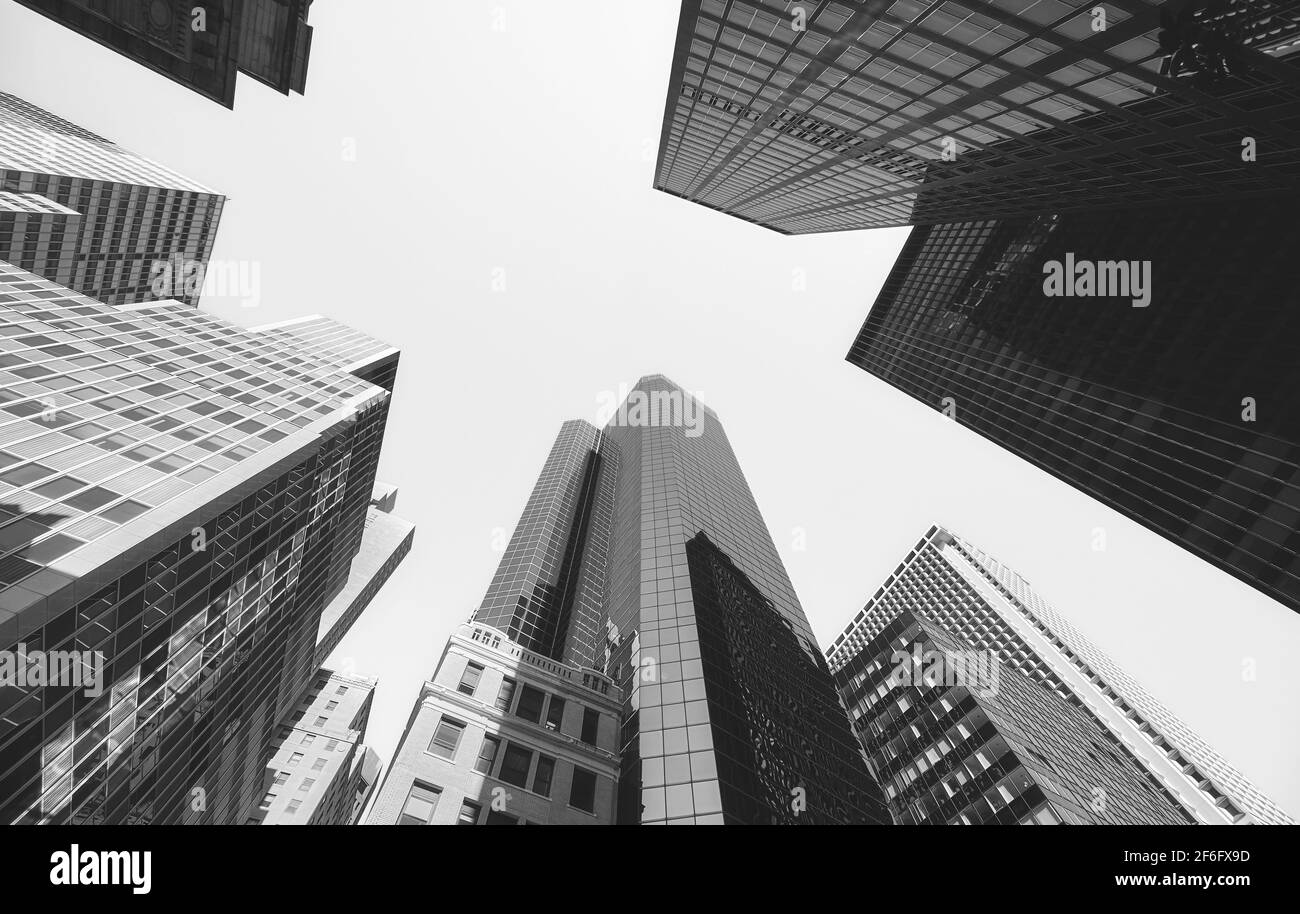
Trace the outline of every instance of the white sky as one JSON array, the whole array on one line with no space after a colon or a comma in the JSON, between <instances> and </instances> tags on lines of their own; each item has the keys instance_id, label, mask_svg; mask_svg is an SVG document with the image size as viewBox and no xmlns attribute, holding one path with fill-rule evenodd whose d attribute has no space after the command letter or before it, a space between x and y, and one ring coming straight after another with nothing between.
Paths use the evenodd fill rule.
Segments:
<instances>
[{"instance_id":1,"label":"white sky","mask_svg":"<svg viewBox=\"0 0 1300 914\"><path fill-rule=\"evenodd\" d=\"M696 392L719 413L819 640L828 645L932 522L942 523L1018 570L1036 589L1292 815L1300 815L1300 616L883 384L843 359L906 235L905 229L787 238L651 190L678 9L672 0L558 6L521 0L459 4L327 1L313 5L314 41L305 97L284 97L241 75L233 113L15 4L0 4L0 87L229 195L213 258L256 262L261 303L246 308L234 297L205 299L204 308L247 326L322 312L403 348L379 477L400 487L397 512L417 523L414 550L332 658L381 678L368 738L387 763L448 634L476 608L562 420L595 417L601 393L659 371ZM1107 551L1090 548L1095 527L1107 531ZM795 269L806 274L806 292L791 288ZM504 271L505 292L491 291L497 269Z\"/></svg>"}]
</instances>

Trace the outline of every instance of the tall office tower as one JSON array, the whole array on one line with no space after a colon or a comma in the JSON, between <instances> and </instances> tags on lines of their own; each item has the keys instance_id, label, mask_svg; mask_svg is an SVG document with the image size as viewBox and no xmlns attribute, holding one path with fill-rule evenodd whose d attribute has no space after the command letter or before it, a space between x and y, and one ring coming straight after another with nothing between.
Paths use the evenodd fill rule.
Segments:
<instances>
[{"instance_id":1,"label":"tall office tower","mask_svg":"<svg viewBox=\"0 0 1300 914\"><path fill-rule=\"evenodd\" d=\"M1092 766L1137 764L1148 776L1139 794L1150 801L1153 787L1162 801L1179 807L1189 820L1204 824L1295 824L1291 818L1041 599L1018 574L947 530L932 526L827 652L829 663L854 722L873 755L890 763L880 769L895 809L911 811L901 818L956 819L958 799L972 801L983 816L990 813L973 794L951 794L950 764L932 773L931 744L941 753L939 723L917 724L926 733L897 742L889 721L897 713L946 720L936 709L892 711L888 675L880 675L886 650L893 650L904 633L911 638L913 616L944 647L951 638L957 650L985 652L1004 670L999 687L1015 686L1008 703L977 701L991 718L1009 715L1010 725L995 719L995 729L1014 745L1016 760L1051 777L1072 753L1078 766L1091 771L1080 784L1091 785L1081 796L1076 784L1052 801L1054 814L1066 820L1093 812L1091 786L1100 786L1110 798L1109 821L1126 821L1139 814L1139 797L1129 796L1127 809L1115 808L1116 792ZM1033 693L1015 679L1023 676L1052 692L1081 713L1061 711L1060 701L1033 697L1041 712L1015 704ZM965 748L976 748L948 737L965 762ZM976 777L977 794L993 785ZM1035 776L1043 790L1052 793L1051 786ZM982 793L995 807L998 798Z\"/></svg>"},{"instance_id":2,"label":"tall office tower","mask_svg":"<svg viewBox=\"0 0 1300 914\"><path fill-rule=\"evenodd\" d=\"M848 354L847 360L1226 571L1293 609L1300 609L1300 417L1289 392L1300 386L1300 368L1288 343L1300 332L1288 272L1277 268L1276 251L1300 248L1294 199L1241 202L1230 208L1172 207L1140 213L1120 211L915 228ZM1065 295L1048 295L1049 270L1071 270ZM1095 271L1086 289L1083 267Z\"/></svg>"},{"instance_id":3,"label":"tall office tower","mask_svg":"<svg viewBox=\"0 0 1300 914\"><path fill-rule=\"evenodd\" d=\"M104 672L83 689L26 676L0 690L0 822L240 822L259 799L276 727L312 680L322 610L345 583L363 534L390 394L273 335L243 330L176 301L111 307L0 262L0 325L4 351L0 388L0 657L26 655L32 668L67 650Z\"/></svg>"},{"instance_id":4,"label":"tall office tower","mask_svg":"<svg viewBox=\"0 0 1300 914\"><path fill-rule=\"evenodd\" d=\"M604 639L594 665L608 671L621 688L623 703L619 821L630 823L888 823L890 818L850 729L829 672L717 414L661 374L640 379L602 434L618 459L607 464L615 479L604 598Z\"/></svg>"},{"instance_id":5,"label":"tall office tower","mask_svg":"<svg viewBox=\"0 0 1300 914\"><path fill-rule=\"evenodd\" d=\"M612 749L619 766L607 777L595 768L597 792L617 778L619 823L888 822L888 813L851 732L828 670L716 414L662 375L643 377L603 430L579 420L564 422L489 588L461 641L496 644L528 662L489 675L486 703L497 696L496 675L512 681L497 700L502 721L550 722L555 694L563 698L574 723L556 721L561 735L582 738L572 706L585 693L556 691L566 682L591 681L613 704L593 711L621 717L621 728L606 746L602 722L596 749ZM441 697L455 690L464 660L447 655L415 714L371 821L395 821L407 801L427 811L441 809L439 771L428 772L420 800L412 792L441 708ZM523 784L526 763L544 749L526 741L509 761L507 784ZM525 686L517 675L539 676L534 667L551 670L561 680L542 678ZM457 710L447 744L471 723ZM486 668L500 662L487 653L474 662ZM492 773L495 755L486 750L484 775ZM473 727L485 727L477 704ZM480 743L475 729L468 751Z\"/></svg>"},{"instance_id":6,"label":"tall office tower","mask_svg":"<svg viewBox=\"0 0 1300 914\"><path fill-rule=\"evenodd\" d=\"M312 0L210 0L200 5L184 0L18 0L21 4L226 107L233 108L238 70L284 94L303 93L313 31L306 21Z\"/></svg>"},{"instance_id":7,"label":"tall office tower","mask_svg":"<svg viewBox=\"0 0 1300 914\"><path fill-rule=\"evenodd\" d=\"M298 824L327 825L354 824L357 813L358 794L365 795L377 774L371 769L368 786L362 787L363 768L369 750L363 745L377 681L372 678L341 673L323 668L279 728L265 775L265 792L259 807L245 820L245 824L280 825Z\"/></svg>"},{"instance_id":8,"label":"tall office tower","mask_svg":"<svg viewBox=\"0 0 1300 914\"><path fill-rule=\"evenodd\" d=\"M606 825L614 823L618 761L619 693L607 677L524 647L497 628L473 620L457 629L446 645L434 676L425 683L371 810L369 825L510 825L517 824Z\"/></svg>"},{"instance_id":9,"label":"tall office tower","mask_svg":"<svg viewBox=\"0 0 1300 914\"><path fill-rule=\"evenodd\" d=\"M612 508L613 476L604 467L615 459L594 426L580 420L564 422L488 589L472 620L499 629L523 648L552 657L589 666L595 665L597 644L603 643L604 631L601 626L604 580L604 554L608 541Z\"/></svg>"},{"instance_id":10,"label":"tall office tower","mask_svg":"<svg viewBox=\"0 0 1300 914\"><path fill-rule=\"evenodd\" d=\"M208 188L9 94L0 93L0 259L113 306L161 297L197 304L201 285L199 267L208 263L225 198Z\"/></svg>"},{"instance_id":11,"label":"tall office tower","mask_svg":"<svg viewBox=\"0 0 1300 914\"><path fill-rule=\"evenodd\" d=\"M863 0L794 5L761 0L684 0L672 66L654 187L783 233L795 234L1187 201L1235 199L1300 191L1300 4L1294 0L1194 0L1179 4L1147 0L950 0Z\"/></svg>"},{"instance_id":12,"label":"tall office tower","mask_svg":"<svg viewBox=\"0 0 1300 914\"><path fill-rule=\"evenodd\" d=\"M906 611L895 617L837 673L837 681L855 713L855 724L880 775L896 821L905 824L1193 824L1194 820L1120 745L1097 721L1051 689L1000 663L988 649L981 655L966 642L924 618Z\"/></svg>"}]
</instances>

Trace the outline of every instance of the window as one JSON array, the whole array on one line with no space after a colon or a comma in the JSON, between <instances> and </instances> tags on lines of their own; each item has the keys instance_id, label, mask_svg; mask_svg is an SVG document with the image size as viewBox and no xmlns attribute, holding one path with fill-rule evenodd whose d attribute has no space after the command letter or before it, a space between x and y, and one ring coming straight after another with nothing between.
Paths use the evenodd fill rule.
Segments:
<instances>
[{"instance_id":1,"label":"window","mask_svg":"<svg viewBox=\"0 0 1300 914\"><path fill-rule=\"evenodd\" d=\"M599 727L599 720L600 716L599 712L589 708L585 708L583 718L582 728L580 737L583 742L594 746L597 742Z\"/></svg>"},{"instance_id":2,"label":"window","mask_svg":"<svg viewBox=\"0 0 1300 914\"><path fill-rule=\"evenodd\" d=\"M500 742L498 738L485 734L475 766L475 770L481 773L490 775L498 753Z\"/></svg>"},{"instance_id":3,"label":"window","mask_svg":"<svg viewBox=\"0 0 1300 914\"><path fill-rule=\"evenodd\" d=\"M281 785L288 779L288 772L277 772L274 777L273 784L277 786Z\"/></svg>"},{"instance_id":4,"label":"window","mask_svg":"<svg viewBox=\"0 0 1300 914\"><path fill-rule=\"evenodd\" d=\"M322 757L318 757L314 762L312 768L313 771L321 771L325 767L326 759Z\"/></svg>"},{"instance_id":5,"label":"window","mask_svg":"<svg viewBox=\"0 0 1300 914\"><path fill-rule=\"evenodd\" d=\"M550 796L555 764L555 759L539 754L536 768L533 779L532 791L537 794L546 797Z\"/></svg>"},{"instance_id":6,"label":"window","mask_svg":"<svg viewBox=\"0 0 1300 914\"><path fill-rule=\"evenodd\" d=\"M336 691L336 695L341 696L345 695L348 691L348 686L339 686Z\"/></svg>"},{"instance_id":7,"label":"window","mask_svg":"<svg viewBox=\"0 0 1300 914\"><path fill-rule=\"evenodd\" d=\"M525 684L520 691L519 701L515 712L517 716L534 723L540 723L542 711L546 696L546 693Z\"/></svg>"},{"instance_id":8,"label":"window","mask_svg":"<svg viewBox=\"0 0 1300 914\"><path fill-rule=\"evenodd\" d=\"M302 745L309 746L313 744L315 739L315 734L308 733L303 735L301 742Z\"/></svg>"},{"instance_id":9,"label":"window","mask_svg":"<svg viewBox=\"0 0 1300 914\"><path fill-rule=\"evenodd\" d=\"M459 825L476 825L481 811L481 806L465 799L462 804L457 823Z\"/></svg>"},{"instance_id":10,"label":"window","mask_svg":"<svg viewBox=\"0 0 1300 914\"><path fill-rule=\"evenodd\" d=\"M315 720L315 726L325 726L328 721L326 716L318 716Z\"/></svg>"},{"instance_id":11,"label":"window","mask_svg":"<svg viewBox=\"0 0 1300 914\"><path fill-rule=\"evenodd\" d=\"M301 805L301 800L291 800L286 807L286 812L290 814L297 812Z\"/></svg>"},{"instance_id":12,"label":"window","mask_svg":"<svg viewBox=\"0 0 1300 914\"><path fill-rule=\"evenodd\" d=\"M509 712L516 685L514 680L507 678L503 681L497 697L496 707L500 710Z\"/></svg>"},{"instance_id":13,"label":"window","mask_svg":"<svg viewBox=\"0 0 1300 914\"><path fill-rule=\"evenodd\" d=\"M303 753L299 752L294 752L289 759L288 762L289 765L297 765L301 761L303 757Z\"/></svg>"},{"instance_id":14,"label":"window","mask_svg":"<svg viewBox=\"0 0 1300 914\"><path fill-rule=\"evenodd\" d=\"M331 700L327 703L326 707L326 711L333 711L337 709L339 702Z\"/></svg>"},{"instance_id":15,"label":"window","mask_svg":"<svg viewBox=\"0 0 1300 914\"><path fill-rule=\"evenodd\" d=\"M453 759L461 737L466 725L445 716L439 723L437 729L429 747L429 751L444 758Z\"/></svg>"},{"instance_id":16,"label":"window","mask_svg":"<svg viewBox=\"0 0 1300 914\"><path fill-rule=\"evenodd\" d=\"M437 788L417 781L413 785L399 817L398 825L425 825L430 824L441 791Z\"/></svg>"},{"instance_id":17,"label":"window","mask_svg":"<svg viewBox=\"0 0 1300 914\"><path fill-rule=\"evenodd\" d=\"M265 796L261 804L260 809L264 811L269 809L277 795L275 792L268 792Z\"/></svg>"},{"instance_id":18,"label":"window","mask_svg":"<svg viewBox=\"0 0 1300 914\"><path fill-rule=\"evenodd\" d=\"M575 766L574 771L569 802L570 806L589 813L594 812L596 777L594 773Z\"/></svg>"},{"instance_id":19,"label":"window","mask_svg":"<svg viewBox=\"0 0 1300 914\"><path fill-rule=\"evenodd\" d=\"M546 716L546 728L558 731L560 731L564 712L565 702L563 698L553 695L551 697Z\"/></svg>"},{"instance_id":20,"label":"window","mask_svg":"<svg viewBox=\"0 0 1300 914\"><path fill-rule=\"evenodd\" d=\"M519 787L525 787L531 762L532 753L528 750L511 743L507 743L500 771L498 776L501 780Z\"/></svg>"},{"instance_id":21,"label":"window","mask_svg":"<svg viewBox=\"0 0 1300 914\"><path fill-rule=\"evenodd\" d=\"M459 691L470 696L474 695L485 667L475 663L468 663L462 676L458 688Z\"/></svg>"},{"instance_id":22,"label":"window","mask_svg":"<svg viewBox=\"0 0 1300 914\"><path fill-rule=\"evenodd\" d=\"M299 792L307 792L312 788L317 781L313 778L305 778L299 788Z\"/></svg>"},{"instance_id":23,"label":"window","mask_svg":"<svg viewBox=\"0 0 1300 914\"><path fill-rule=\"evenodd\" d=\"M325 748L326 751L334 751L338 744L338 740L332 739L326 743Z\"/></svg>"}]
</instances>

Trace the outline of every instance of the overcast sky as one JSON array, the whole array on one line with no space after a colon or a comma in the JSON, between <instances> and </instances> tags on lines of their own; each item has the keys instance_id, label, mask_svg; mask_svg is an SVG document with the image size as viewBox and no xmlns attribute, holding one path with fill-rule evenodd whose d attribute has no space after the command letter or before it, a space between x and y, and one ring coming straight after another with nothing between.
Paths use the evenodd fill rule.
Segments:
<instances>
[{"instance_id":1,"label":"overcast sky","mask_svg":"<svg viewBox=\"0 0 1300 914\"><path fill-rule=\"evenodd\" d=\"M13 3L0 3L0 87L219 190L229 197L213 259L257 264L260 301L248 308L237 295L206 298L203 308L247 326L321 312L403 349L379 476L400 487L397 512L418 524L413 551L331 659L380 678L368 739L387 762L449 633L476 608L563 419L595 419L602 394L659 371L701 396L720 416L817 636L826 647L932 523L941 523L1018 570L1041 594L1294 817L1300 812L1300 616L846 363L844 356L907 234L902 229L787 238L651 189L678 12L672 0L568 6L530 2L450 4L326 1L312 5L314 36L306 95L286 98L241 75L233 113ZM1093 529L1106 530L1107 550L1092 551Z\"/></svg>"}]
</instances>

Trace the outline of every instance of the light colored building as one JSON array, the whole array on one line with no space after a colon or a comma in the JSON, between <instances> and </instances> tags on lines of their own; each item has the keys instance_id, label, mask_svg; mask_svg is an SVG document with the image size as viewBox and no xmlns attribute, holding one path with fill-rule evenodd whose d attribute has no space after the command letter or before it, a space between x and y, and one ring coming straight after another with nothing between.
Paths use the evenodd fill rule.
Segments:
<instances>
[{"instance_id":1,"label":"light colored building","mask_svg":"<svg viewBox=\"0 0 1300 914\"><path fill-rule=\"evenodd\" d=\"M433 679L424 686L369 817L369 824L613 824L618 773L619 690L601 673L568 665L522 647L491 626L469 623L460 627L448 642Z\"/></svg>"},{"instance_id":2,"label":"light colored building","mask_svg":"<svg viewBox=\"0 0 1300 914\"><path fill-rule=\"evenodd\" d=\"M372 678L345 674L323 669L280 730L267 771L267 789L259 809L253 812L246 824L352 824L378 773L374 764L366 761L367 754L374 755L363 743L377 680ZM368 773L370 781L363 789L358 779Z\"/></svg>"}]
</instances>

